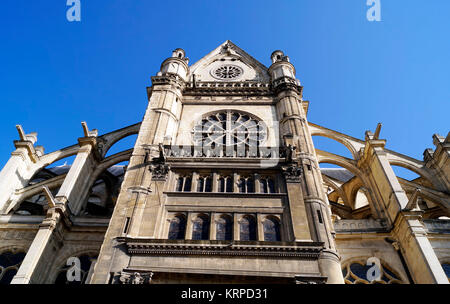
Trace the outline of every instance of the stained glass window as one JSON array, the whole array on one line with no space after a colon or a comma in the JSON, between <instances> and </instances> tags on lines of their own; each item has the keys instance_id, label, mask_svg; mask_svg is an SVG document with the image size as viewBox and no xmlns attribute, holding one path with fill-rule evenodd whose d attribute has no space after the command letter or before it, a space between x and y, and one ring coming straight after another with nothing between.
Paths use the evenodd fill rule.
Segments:
<instances>
[{"instance_id":1,"label":"stained glass window","mask_svg":"<svg viewBox=\"0 0 450 304\"><path fill-rule=\"evenodd\" d=\"M25 252L18 252L8 251L0 254L0 285L10 284L13 278L17 273L20 266L22 262L25 257Z\"/></svg>"},{"instance_id":2,"label":"stained glass window","mask_svg":"<svg viewBox=\"0 0 450 304\"><path fill-rule=\"evenodd\" d=\"M219 240L232 240L232 231L233 229L232 220L230 216L222 216L217 220L216 231L216 239Z\"/></svg>"},{"instance_id":3,"label":"stained glass window","mask_svg":"<svg viewBox=\"0 0 450 304\"><path fill-rule=\"evenodd\" d=\"M209 238L209 221L208 217L204 215L200 215L194 220L193 225L192 239L195 240L208 240Z\"/></svg>"},{"instance_id":4,"label":"stained glass window","mask_svg":"<svg viewBox=\"0 0 450 304\"><path fill-rule=\"evenodd\" d=\"M264 240L267 241L273 241L271 242L281 241L280 225L278 219L268 218L264 221L263 225L264 231Z\"/></svg>"},{"instance_id":5,"label":"stained glass window","mask_svg":"<svg viewBox=\"0 0 450 304\"><path fill-rule=\"evenodd\" d=\"M243 241L256 241L257 239L257 235L256 222L254 217L252 216L244 216L240 221L240 240Z\"/></svg>"},{"instance_id":6,"label":"stained glass window","mask_svg":"<svg viewBox=\"0 0 450 304\"><path fill-rule=\"evenodd\" d=\"M170 223L168 239L173 240L181 240L185 238L186 222L185 216L179 215L173 218Z\"/></svg>"}]
</instances>

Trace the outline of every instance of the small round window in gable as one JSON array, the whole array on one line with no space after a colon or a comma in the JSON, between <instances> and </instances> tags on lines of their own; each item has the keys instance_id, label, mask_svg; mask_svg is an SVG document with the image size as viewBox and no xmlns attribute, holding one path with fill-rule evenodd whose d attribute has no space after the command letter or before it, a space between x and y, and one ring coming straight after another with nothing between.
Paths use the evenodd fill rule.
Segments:
<instances>
[{"instance_id":1,"label":"small round window in gable","mask_svg":"<svg viewBox=\"0 0 450 304\"><path fill-rule=\"evenodd\" d=\"M212 71L212 74L214 78L225 80L230 80L239 78L243 73L243 71L240 67L233 65L223 65Z\"/></svg>"}]
</instances>

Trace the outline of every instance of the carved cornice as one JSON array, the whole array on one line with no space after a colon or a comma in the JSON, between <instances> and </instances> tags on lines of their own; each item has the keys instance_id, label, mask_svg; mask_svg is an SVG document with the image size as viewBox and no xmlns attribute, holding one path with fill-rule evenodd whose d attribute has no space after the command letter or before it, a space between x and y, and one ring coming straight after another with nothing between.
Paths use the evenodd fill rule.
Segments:
<instances>
[{"instance_id":1,"label":"carved cornice","mask_svg":"<svg viewBox=\"0 0 450 304\"><path fill-rule=\"evenodd\" d=\"M243 81L245 82L194 82L188 83L184 92L184 95L208 96L215 95L242 96L268 96L273 95L272 89L269 83L259 82Z\"/></svg>"},{"instance_id":2,"label":"carved cornice","mask_svg":"<svg viewBox=\"0 0 450 304\"><path fill-rule=\"evenodd\" d=\"M280 91L292 90L299 94L299 97L303 96L302 95L303 87L299 85L295 79L288 77L281 77L272 81L272 86L274 90L274 91L277 95Z\"/></svg>"},{"instance_id":3,"label":"carved cornice","mask_svg":"<svg viewBox=\"0 0 450 304\"><path fill-rule=\"evenodd\" d=\"M177 88L181 90L184 90L185 86L185 82L179 75L172 73L165 73L164 75L160 76L155 76L151 77L152 83L153 86L160 85L173 85Z\"/></svg>"},{"instance_id":4,"label":"carved cornice","mask_svg":"<svg viewBox=\"0 0 450 304\"><path fill-rule=\"evenodd\" d=\"M178 256L182 255L199 256L238 256L247 257L251 256L256 257L275 257L309 259L317 259L320 255L323 249L323 242L285 242L281 243L261 242L252 242L234 241L230 242L224 241L191 241L185 240L181 241L165 240L143 239L120 238L117 240L125 243L129 254L156 256L168 256L173 255Z\"/></svg>"}]
</instances>

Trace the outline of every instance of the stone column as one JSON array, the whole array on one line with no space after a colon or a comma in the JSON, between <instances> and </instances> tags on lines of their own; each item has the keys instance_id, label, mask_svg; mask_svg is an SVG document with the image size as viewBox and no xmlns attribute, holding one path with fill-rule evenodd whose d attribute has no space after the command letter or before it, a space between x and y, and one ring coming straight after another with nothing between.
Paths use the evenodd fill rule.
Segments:
<instances>
[{"instance_id":1,"label":"stone column","mask_svg":"<svg viewBox=\"0 0 450 304\"><path fill-rule=\"evenodd\" d=\"M152 77L153 86L148 89L149 105L145 114L122 186L100 253L91 283L106 283L110 272L118 273L122 271L129 261L129 257L123 250L117 240L122 234L123 224L128 216L130 220L129 237L136 237L157 238L160 232L158 226L164 207L164 191L170 167L166 162L163 149L161 149L160 144L171 144L175 139L177 132L176 127L181 115L181 105L182 93L188 70L187 60L184 56L184 51L177 49L170 58L163 62L161 70L156 77Z\"/></svg>"},{"instance_id":2,"label":"stone column","mask_svg":"<svg viewBox=\"0 0 450 304\"><path fill-rule=\"evenodd\" d=\"M289 199L289 207L291 214L292 226L295 240L306 239L324 243L324 250L319 260L319 266L323 275L328 277L327 283L344 283L338 255L336 249L332 229L331 217L327 197L324 191L322 177L302 102L302 88L299 81L295 77L295 68L289 61L289 57L285 56L283 52L277 51L272 54L272 64L268 71L272 77L272 84L277 96L277 114L280 127L280 141L287 151L286 162L282 168L286 180Z\"/></svg>"}]
</instances>

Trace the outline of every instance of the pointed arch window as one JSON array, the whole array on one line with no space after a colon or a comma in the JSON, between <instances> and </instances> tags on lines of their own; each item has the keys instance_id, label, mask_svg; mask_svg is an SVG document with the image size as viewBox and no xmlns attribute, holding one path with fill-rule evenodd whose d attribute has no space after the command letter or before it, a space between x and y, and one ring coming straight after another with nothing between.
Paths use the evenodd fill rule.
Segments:
<instances>
[{"instance_id":1,"label":"pointed arch window","mask_svg":"<svg viewBox=\"0 0 450 304\"><path fill-rule=\"evenodd\" d=\"M181 240L185 239L186 223L186 219L184 215L177 215L171 220L169 228L169 232L168 239L171 240Z\"/></svg>"},{"instance_id":2,"label":"pointed arch window","mask_svg":"<svg viewBox=\"0 0 450 304\"><path fill-rule=\"evenodd\" d=\"M246 215L240 221L240 240L243 241L256 241L257 239L257 232L256 221L254 216Z\"/></svg>"},{"instance_id":3,"label":"pointed arch window","mask_svg":"<svg viewBox=\"0 0 450 304\"><path fill-rule=\"evenodd\" d=\"M194 220L193 225L192 239L195 240L208 240L209 238L209 217L206 215L200 215Z\"/></svg>"},{"instance_id":4,"label":"pointed arch window","mask_svg":"<svg viewBox=\"0 0 450 304\"><path fill-rule=\"evenodd\" d=\"M263 224L264 236L264 240L267 241L276 242L281 241L280 224L278 219L271 217L267 217L269 218L266 218Z\"/></svg>"}]
</instances>

